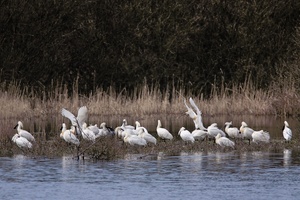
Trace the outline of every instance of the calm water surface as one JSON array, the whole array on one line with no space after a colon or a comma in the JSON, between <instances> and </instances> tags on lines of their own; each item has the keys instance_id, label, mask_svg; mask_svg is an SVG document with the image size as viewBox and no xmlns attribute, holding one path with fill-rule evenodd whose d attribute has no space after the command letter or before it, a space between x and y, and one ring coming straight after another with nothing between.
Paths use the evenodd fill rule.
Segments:
<instances>
[{"instance_id":1,"label":"calm water surface","mask_svg":"<svg viewBox=\"0 0 300 200\"><path fill-rule=\"evenodd\" d=\"M300 153L286 149L282 152L257 152L239 153L235 151L231 152L203 152L192 154L183 153L177 156L151 155L141 158L141 155L128 155L126 159L109 162L95 162L88 160L74 160L67 156L55 159L37 158L29 158L19 154L14 157L0 157L0 199L218 199L300 199Z\"/></svg>"}]
</instances>

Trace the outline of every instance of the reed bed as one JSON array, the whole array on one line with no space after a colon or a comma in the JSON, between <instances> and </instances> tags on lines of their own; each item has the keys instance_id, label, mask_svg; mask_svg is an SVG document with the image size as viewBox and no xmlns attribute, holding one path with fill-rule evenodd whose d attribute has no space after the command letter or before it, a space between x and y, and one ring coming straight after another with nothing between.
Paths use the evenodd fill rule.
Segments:
<instances>
[{"instance_id":1,"label":"reed bed","mask_svg":"<svg viewBox=\"0 0 300 200\"><path fill-rule=\"evenodd\" d=\"M53 84L53 91L45 91L42 97L35 94L32 88L19 89L21 88L17 83L11 84L6 84L2 83L0 93L0 108L1 112L0 119L0 156L9 156L19 153L24 153L31 156L59 156L65 154L77 155L76 149L63 141L58 134L46 135L41 134L34 145L33 149L24 152L17 147L11 140L12 135L10 135L12 127L8 127L7 120L14 119L38 119L45 123L42 127L46 126L47 121L54 120L59 116L62 108L66 108L75 114L81 105L87 105L90 115L111 116L119 115L125 116L140 117L159 114L174 115L183 115L187 111L182 101L192 96L195 102L201 110L204 116L223 114L230 115L267 115L298 116L300 103L297 90L291 83L283 87L272 87L267 91L258 90L250 82L246 82L242 85L236 85L228 88L224 85L220 88L214 87L209 98L204 98L202 94L196 95L192 95L182 89L161 91L158 85L149 86L145 84L135 90L133 94L128 94L125 88L122 92L118 93L112 88L106 91L100 88L88 95L80 95L75 83L71 97L68 89L63 85ZM182 152L217 151L221 150L226 151L232 149L223 149L214 144L203 142L197 142L193 145L189 144L187 145L178 139L168 143L160 142L155 146L148 146L144 148L127 146L123 142L116 138L102 138L88 149L90 144L82 140L81 149L87 148L84 154L88 157L96 159L108 160L112 159L123 158L129 153L133 154L156 155L160 152L170 155ZM294 140L293 142L288 144L281 141L273 141L266 145L246 145L243 143L237 143L236 148L239 151L244 151L276 149L281 150L287 147L299 150L298 141ZM38 132L45 133L45 129L40 127Z\"/></svg>"},{"instance_id":2,"label":"reed bed","mask_svg":"<svg viewBox=\"0 0 300 200\"><path fill-rule=\"evenodd\" d=\"M53 86L52 91L44 91L42 97L34 93L32 88L21 89L17 83L8 85L2 84L0 92L0 100L1 118L7 118L14 117L18 118L29 117L45 117L59 114L62 108L68 108L68 110L75 112L80 106L85 105L89 108L90 115L124 115L139 116L155 114L182 114L187 110L182 102L192 96L204 115L228 114L241 115L239 114L262 115L266 115L297 116L300 112L300 98L298 98L298 90L294 87L292 83L283 87L273 86L268 90L264 91L256 88L253 84L246 82L241 85L235 85L230 88L223 86L221 88L213 87L211 94L208 98L204 98L202 93L193 95L183 89L161 91L158 85L149 86L145 84L137 88L130 96L125 89L118 93L112 87L105 91L99 88L88 95L80 95L75 83L71 96L66 86L57 84Z\"/></svg>"}]
</instances>

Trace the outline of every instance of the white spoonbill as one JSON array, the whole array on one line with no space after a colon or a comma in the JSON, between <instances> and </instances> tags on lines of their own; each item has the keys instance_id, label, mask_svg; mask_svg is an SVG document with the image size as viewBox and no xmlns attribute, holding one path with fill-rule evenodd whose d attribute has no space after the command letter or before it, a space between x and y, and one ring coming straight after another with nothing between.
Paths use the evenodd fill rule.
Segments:
<instances>
[{"instance_id":1,"label":"white spoonbill","mask_svg":"<svg viewBox=\"0 0 300 200\"><path fill-rule=\"evenodd\" d=\"M195 140L192 134L186 129L184 128L186 127L181 127L178 133L182 139L182 140L186 142L190 142L194 143Z\"/></svg>"},{"instance_id":2,"label":"white spoonbill","mask_svg":"<svg viewBox=\"0 0 300 200\"><path fill-rule=\"evenodd\" d=\"M220 133L219 132L215 138L216 142L216 143L222 147L230 147L234 149L235 147L235 143L229 139L225 137L222 137Z\"/></svg>"},{"instance_id":3,"label":"white spoonbill","mask_svg":"<svg viewBox=\"0 0 300 200\"><path fill-rule=\"evenodd\" d=\"M18 134L20 137L24 137L25 138L29 141L31 142L35 142L35 139L32 134L27 131L23 129L23 123L20 121L18 121L18 124L13 128L16 129L17 127Z\"/></svg>"},{"instance_id":4,"label":"white spoonbill","mask_svg":"<svg viewBox=\"0 0 300 200\"><path fill-rule=\"evenodd\" d=\"M87 120L88 116L88 110L86 106L79 107L77 117L69 111L64 108L63 108L61 112L62 116L66 117L67 118L71 121L72 125L76 127L76 133L80 135L82 130L83 122L84 124Z\"/></svg>"},{"instance_id":5,"label":"white spoonbill","mask_svg":"<svg viewBox=\"0 0 300 200\"><path fill-rule=\"evenodd\" d=\"M239 129L236 127L231 127L232 125L232 121L230 122L225 122L225 131L228 135L229 137L234 139L241 138L241 135Z\"/></svg>"},{"instance_id":6,"label":"white spoonbill","mask_svg":"<svg viewBox=\"0 0 300 200\"><path fill-rule=\"evenodd\" d=\"M65 123L62 123L62 128L60 137L61 136L67 143L71 143L74 144L78 146L80 145L80 141L78 139L75 135L75 127L73 126L72 125L71 130L67 130L66 125Z\"/></svg>"},{"instance_id":7,"label":"white spoonbill","mask_svg":"<svg viewBox=\"0 0 300 200\"><path fill-rule=\"evenodd\" d=\"M217 123L212 123L207 129L208 135L210 138L214 138L214 140L217 135L218 134L220 133L222 137L226 137L226 134L223 132L225 131L223 131L217 127Z\"/></svg>"},{"instance_id":8,"label":"white spoonbill","mask_svg":"<svg viewBox=\"0 0 300 200\"><path fill-rule=\"evenodd\" d=\"M240 130L242 138L245 139L249 140L249 145L250 143L250 142L252 139L252 134L254 131L253 129L249 128L247 124L243 121L242 120Z\"/></svg>"},{"instance_id":9,"label":"white spoonbill","mask_svg":"<svg viewBox=\"0 0 300 200\"><path fill-rule=\"evenodd\" d=\"M22 148L27 149L32 148L32 143L28 141L25 137L21 137L19 134L15 134L12 138L12 141L16 143L19 148L24 149Z\"/></svg>"},{"instance_id":10,"label":"white spoonbill","mask_svg":"<svg viewBox=\"0 0 300 200\"><path fill-rule=\"evenodd\" d=\"M195 125L195 129L199 129L198 128L202 130L206 130L207 129L203 126L202 119L202 113L196 105L192 98L190 98L189 101L193 108L196 110L197 114L195 113L193 109L188 106L185 99L184 98L184 103L188 111L185 113L191 118L192 118Z\"/></svg>"},{"instance_id":11,"label":"white spoonbill","mask_svg":"<svg viewBox=\"0 0 300 200\"><path fill-rule=\"evenodd\" d=\"M147 145L147 141L143 138L136 135L132 135L128 130L123 131L125 132L124 142L127 143L129 143L131 145L136 145L143 146Z\"/></svg>"},{"instance_id":12,"label":"white spoonbill","mask_svg":"<svg viewBox=\"0 0 300 200\"><path fill-rule=\"evenodd\" d=\"M157 135L164 140L171 140L173 139L173 135L166 129L161 127L162 125L160 120L158 120L157 131Z\"/></svg>"},{"instance_id":13,"label":"white spoonbill","mask_svg":"<svg viewBox=\"0 0 300 200\"><path fill-rule=\"evenodd\" d=\"M286 142L287 140L287 142L291 141L292 137L292 132L290 128L289 129L289 125L287 121L284 121L283 136Z\"/></svg>"},{"instance_id":14,"label":"white spoonbill","mask_svg":"<svg viewBox=\"0 0 300 200\"><path fill-rule=\"evenodd\" d=\"M138 130L138 136L143 138L145 139L147 143L152 143L156 145L157 141L157 139L148 132L146 128L142 127L138 127L137 132Z\"/></svg>"},{"instance_id":15,"label":"white spoonbill","mask_svg":"<svg viewBox=\"0 0 300 200\"><path fill-rule=\"evenodd\" d=\"M197 127L195 128L200 128L202 130L208 130L203 126L202 117L202 113L195 103L191 97L190 96L189 101L192 107L196 110L197 118L195 124L197 124Z\"/></svg>"},{"instance_id":16,"label":"white spoonbill","mask_svg":"<svg viewBox=\"0 0 300 200\"><path fill-rule=\"evenodd\" d=\"M82 135L83 139L87 140L92 141L94 142L95 140L95 136L94 132L87 128L87 124L85 123L83 123L82 128Z\"/></svg>"},{"instance_id":17,"label":"white spoonbill","mask_svg":"<svg viewBox=\"0 0 300 200\"><path fill-rule=\"evenodd\" d=\"M254 131L252 134L252 138L253 142L258 143L262 142L269 143L270 137L269 133L265 131L261 130L259 131Z\"/></svg>"},{"instance_id":18,"label":"white spoonbill","mask_svg":"<svg viewBox=\"0 0 300 200\"><path fill-rule=\"evenodd\" d=\"M193 136L195 140L204 140L205 139L207 135L207 131L199 129L194 129L196 130L192 131L192 136Z\"/></svg>"}]
</instances>

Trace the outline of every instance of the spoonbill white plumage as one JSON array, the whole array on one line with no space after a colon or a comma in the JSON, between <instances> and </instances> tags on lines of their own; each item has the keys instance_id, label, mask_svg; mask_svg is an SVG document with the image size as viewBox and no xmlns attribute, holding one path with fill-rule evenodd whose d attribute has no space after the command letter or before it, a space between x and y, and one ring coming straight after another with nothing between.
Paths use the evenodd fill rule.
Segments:
<instances>
[{"instance_id":1,"label":"spoonbill white plumage","mask_svg":"<svg viewBox=\"0 0 300 200\"><path fill-rule=\"evenodd\" d=\"M225 137L222 137L220 133L219 132L215 138L216 142L216 143L222 147L230 147L234 149L235 147L235 143L229 139Z\"/></svg>"},{"instance_id":2,"label":"spoonbill white plumage","mask_svg":"<svg viewBox=\"0 0 300 200\"><path fill-rule=\"evenodd\" d=\"M247 124L243 121L242 120L240 129L241 135L241 136L244 140L245 139L249 140L249 145L250 143L250 142L252 139L252 134L254 131L253 129L249 128Z\"/></svg>"},{"instance_id":3,"label":"spoonbill white plumage","mask_svg":"<svg viewBox=\"0 0 300 200\"><path fill-rule=\"evenodd\" d=\"M214 138L218 135L217 134L221 133L219 134L223 137L226 137L226 134L223 132L225 131L223 131L217 127L217 123L213 123L207 128L208 136L210 137L216 139Z\"/></svg>"},{"instance_id":4,"label":"spoonbill white plumage","mask_svg":"<svg viewBox=\"0 0 300 200\"><path fill-rule=\"evenodd\" d=\"M87 124L85 123L83 123L82 128L82 135L83 139L87 140L92 141L94 142L95 140L95 136L94 132L87 128Z\"/></svg>"},{"instance_id":5,"label":"spoonbill white plumage","mask_svg":"<svg viewBox=\"0 0 300 200\"><path fill-rule=\"evenodd\" d=\"M241 135L239 129L236 127L231 127L232 125L232 121L230 122L225 122L225 131L228 135L230 138L236 139L241 137Z\"/></svg>"},{"instance_id":6,"label":"spoonbill white plumage","mask_svg":"<svg viewBox=\"0 0 300 200\"><path fill-rule=\"evenodd\" d=\"M138 136L143 138L145 139L147 143L152 143L156 145L157 141L157 139L148 132L146 128L142 127L138 127L137 132L138 132Z\"/></svg>"},{"instance_id":7,"label":"spoonbill white plumage","mask_svg":"<svg viewBox=\"0 0 300 200\"><path fill-rule=\"evenodd\" d=\"M66 117L67 118L71 121L72 125L76 127L76 133L80 135L82 130L83 122L84 124L87 120L88 116L88 110L86 106L83 106L78 109L77 117L69 111L64 108L63 108L61 112L62 116Z\"/></svg>"},{"instance_id":8,"label":"spoonbill white plumage","mask_svg":"<svg viewBox=\"0 0 300 200\"><path fill-rule=\"evenodd\" d=\"M193 136L195 140L204 140L205 139L207 135L207 131L199 129L194 129L196 130L192 131L192 136Z\"/></svg>"},{"instance_id":9,"label":"spoonbill white plumage","mask_svg":"<svg viewBox=\"0 0 300 200\"><path fill-rule=\"evenodd\" d=\"M73 126L72 125L71 130L67 130L66 125L65 123L62 123L62 128L60 137L61 136L67 143L71 143L77 145L77 146L80 145L80 141L78 139L75 134L75 127Z\"/></svg>"},{"instance_id":10,"label":"spoonbill white plumage","mask_svg":"<svg viewBox=\"0 0 300 200\"><path fill-rule=\"evenodd\" d=\"M252 138L253 142L258 143L262 142L269 143L270 137L269 133L263 130L259 130L261 131L254 131L252 134Z\"/></svg>"},{"instance_id":11,"label":"spoonbill white plumage","mask_svg":"<svg viewBox=\"0 0 300 200\"><path fill-rule=\"evenodd\" d=\"M192 98L189 98L189 101L192 106L196 111L196 114L193 109L187 105L186 101L184 98L184 103L188 111L185 113L191 118L192 118L195 125L195 129L199 129L198 128L202 130L206 130L207 129L203 126L202 117L202 113L195 103Z\"/></svg>"},{"instance_id":12,"label":"spoonbill white plumage","mask_svg":"<svg viewBox=\"0 0 300 200\"><path fill-rule=\"evenodd\" d=\"M16 133L12 138L12 141L16 143L19 148L23 149L27 149L32 148L32 143L29 141L24 137L23 137Z\"/></svg>"},{"instance_id":13,"label":"spoonbill white plumage","mask_svg":"<svg viewBox=\"0 0 300 200\"><path fill-rule=\"evenodd\" d=\"M158 119L158 123L156 131L157 131L157 135L164 140L172 140L173 138L173 136L167 129L163 128L162 127L161 121L159 120Z\"/></svg>"},{"instance_id":14,"label":"spoonbill white plumage","mask_svg":"<svg viewBox=\"0 0 300 200\"><path fill-rule=\"evenodd\" d=\"M289 127L289 125L287 121L284 121L283 136L286 142L287 140L287 142L291 141L292 137L292 131Z\"/></svg>"},{"instance_id":15,"label":"spoonbill white plumage","mask_svg":"<svg viewBox=\"0 0 300 200\"><path fill-rule=\"evenodd\" d=\"M193 99L192 99L190 96L189 101L192 107L196 110L197 118L195 124L197 124L197 127L195 128L200 128L202 130L208 130L203 126L202 117L202 113L198 107L195 103Z\"/></svg>"},{"instance_id":16,"label":"spoonbill white plumage","mask_svg":"<svg viewBox=\"0 0 300 200\"><path fill-rule=\"evenodd\" d=\"M143 138L136 135L132 135L128 130L123 131L125 132L125 136L123 140L124 140L125 143L129 143L130 145L134 145L143 146L147 145L147 141Z\"/></svg>"},{"instance_id":17,"label":"spoonbill white plumage","mask_svg":"<svg viewBox=\"0 0 300 200\"><path fill-rule=\"evenodd\" d=\"M35 142L35 139L32 134L27 131L23 129L23 123L20 121L18 121L17 125L13 128L16 129L17 129L18 134L20 137L24 137L25 138L29 141L31 142Z\"/></svg>"},{"instance_id":18,"label":"spoonbill white plumage","mask_svg":"<svg viewBox=\"0 0 300 200\"><path fill-rule=\"evenodd\" d=\"M178 133L182 139L182 140L186 142L190 142L194 143L195 140L193 136L190 132L191 131L188 131L185 127L181 127Z\"/></svg>"},{"instance_id":19,"label":"spoonbill white plumage","mask_svg":"<svg viewBox=\"0 0 300 200\"><path fill-rule=\"evenodd\" d=\"M91 123L87 128L91 130L91 132L92 130L96 137L97 135L99 138L100 133L100 130L97 124L92 125Z\"/></svg>"}]
</instances>

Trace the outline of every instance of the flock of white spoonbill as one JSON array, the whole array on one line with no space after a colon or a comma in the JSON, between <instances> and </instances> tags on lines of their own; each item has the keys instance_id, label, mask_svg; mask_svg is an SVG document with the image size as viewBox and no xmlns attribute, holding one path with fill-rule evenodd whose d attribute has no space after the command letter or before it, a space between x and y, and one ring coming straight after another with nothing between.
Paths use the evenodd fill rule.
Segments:
<instances>
[{"instance_id":1,"label":"flock of white spoonbill","mask_svg":"<svg viewBox=\"0 0 300 200\"><path fill-rule=\"evenodd\" d=\"M67 129L65 122L62 125L60 136L63 139L67 142L79 146L80 142L79 138L93 142L100 137L110 135L116 135L126 143L133 145L137 145L144 146L150 143L156 145L157 139L147 131L148 130L137 121L135 122L135 126L128 125L126 119L124 119L122 125L113 129L107 126L104 121L98 128L97 124L87 126L88 110L86 106L84 106L79 108L77 116L76 116L69 111L63 108L61 112L62 115L70 120L72 124L71 128ZM232 127L232 122L225 122L225 132L217 127L217 123L213 123L206 128L203 126L202 117L202 113L191 97L189 100L191 107L188 106L186 101L184 99L184 103L187 109L186 113L193 121L195 126L195 130L191 132L184 127L181 127L178 134L183 141L193 143L197 140L203 140L206 138L214 139L217 144L223 147L228 147L235 148L235 143L231 140L240 139L246 139L250 142L259 143L263 142L268 143L270 139L270 135L267 131L261 130L256 131L252 129L243 121L240 128ZM31 133L23 129L23 125L21 121L14 127L17 128L17 132L12 139L19 148L32 148L33 144L35 140ZM163 128L160 120L158 120L157 129L156 129L158 137L163 140L173 140L173 135L165 128ZM286 141L290 141L292 138L292 132L287 121L284 121L283 137Z\"/></svg>"}]
</instances>

